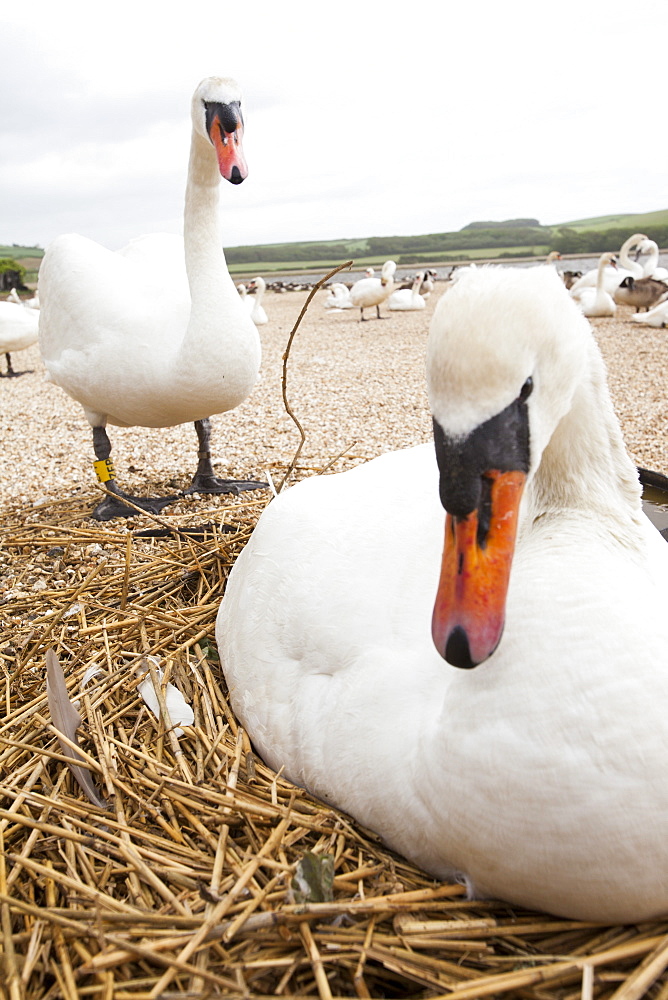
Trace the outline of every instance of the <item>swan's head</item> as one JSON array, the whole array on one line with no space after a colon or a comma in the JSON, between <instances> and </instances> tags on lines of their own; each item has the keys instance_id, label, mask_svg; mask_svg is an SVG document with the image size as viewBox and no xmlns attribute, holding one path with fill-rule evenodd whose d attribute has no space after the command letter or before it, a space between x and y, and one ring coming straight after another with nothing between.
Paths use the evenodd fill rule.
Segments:
<instances>
[{"instance_id":1,"label":"swan's head","mask_svg":"<svg viewBox=\"0 0 668 1000\"><path fill-rule=\"evenodd\" d=\"M242 145L244 126L241 104L241 94L237 84L233 79L218 77L208 77L199 84L192 98L192 119L195 132L213 146L217 157L220 173L223 178L234 184L239 184L245 179L248 173Z\"/></svg>"},{"instance_id":2,"label":"swan's head","mask_svg":"<svg viewBox=\"0 0 668 1000\"><path fill-rule=\"evenodd\" d=\"M393 280L396 269L396 262L389 260L383 264L381 271L381 284L385 285Z\"/></svg>"},{"instance_id":3,"label":"swan's head","mask_svg":"<svg viewBox=\"0 0 668 1000\"><path fill-rule=\"evenodd\" d=\"M562 417L569 410L590 350L591 335L589 326L552 267L521 269L496 267L465 270L439 302L432 320L427 351L427 379L439 473L440 500L447 513L442 571L433 613L432 634L439 653L454 666L473 667L489 657L500 641L505 619L505 606L521 500L525 483L536 473L543 452Z\"/></svg>"}]
</instances>

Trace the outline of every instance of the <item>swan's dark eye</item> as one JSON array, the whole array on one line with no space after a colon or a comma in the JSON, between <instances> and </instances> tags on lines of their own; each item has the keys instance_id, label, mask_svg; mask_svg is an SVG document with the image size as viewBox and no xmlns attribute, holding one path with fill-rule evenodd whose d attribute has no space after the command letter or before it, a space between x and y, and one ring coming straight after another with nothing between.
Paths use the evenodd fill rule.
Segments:
<instances>
[{"instance_id":1,"label":"swan's dark eye","mask_svg":"<svg viewBox=\"0 0 668 1000\"><path fill-rule=\"evenodd\" d=\"M519 401L523 402L531 395L533 388L533 380L531 376L527 378L521 390L519 396Z\"/></svg>"}]
</instances>

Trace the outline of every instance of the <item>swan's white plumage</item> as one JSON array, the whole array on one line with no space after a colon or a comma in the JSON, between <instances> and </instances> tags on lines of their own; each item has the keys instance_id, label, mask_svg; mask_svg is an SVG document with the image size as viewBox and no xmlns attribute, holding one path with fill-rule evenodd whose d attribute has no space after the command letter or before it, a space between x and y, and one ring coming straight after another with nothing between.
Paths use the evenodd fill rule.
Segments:
<instances>
[{"instance_id":1,"label":"swan's white plumage","mask_svg":"<svg viewBox=\"0 0 668 1000\"><path fill-rule=\"evenodd\" d=\"M390 260L385 262L381 270L381 278L366 277L355 282L350 290L350 298L354 306L360 308L362 320L364 317L364 309L375 306L379 317L379 306L389 298L394 288L394 276L396 269L396 263Z\"/></svg>"},{"instance_id":2,"label":"swan's white plumage","mask_svg":"<svg viewBox=\"0 0 668 1000\"><path fill-rule=\"evenodd\" d=\"M632 234L621 246L618 256L618 264L617 268L607 267L604 272L604 288L611 296L624 278L630 276L637 279L644 277L644 266L628 256L633 247L639 248L647 238L644 234ZM569 289L571 296L577 300L580 296L581 292L587 288L595 287L599 281L598 266L588 271L574 282Z\"/></svg>"},{"instance_id":3,"label":"swan's white plumage","mask_svg":"<svg viewBox=\"0 0 668 1000\"><path fill-rule=\"evenodd\" d=\"M439 877L462 873L474 892L578 918L626 923L668 913L668 784L665 779L668 702L668 548L641 512L639 485L609 399L602 359L586 322L551 267L522 270L480 269L463 274L437 305L428 344L428 382L432 410L448 435L468 433L512 402L530 375L535 387L528 401L531 457L508 596L505 632L493 656L473 670L458 670L441 659L431 643L430 624L443 540L444 514L438 499L438 472L431 444L390 454L341 475L310 478L271 502L232 572L216 625L219 648L235 711L268 763L378 832L390 845Z\"/></svg>"},{"instance_id":4,"label":"swan's white plumage","mask_svg":"<svg viewBox=\"0 0 668 1000\"><path fill-rule=\"evenodd\" d=\"M355 308L350 298L350 292L347 286L341 282L333 282L327 289L328 293L324 303L325 309L340 310Z\"/></svg>"},{"instance_id":5,"label":"swan's white plumage","mask_svg":"<svg viewBox=\"0 0 668 1000\"><path fill-rule=\"evenodd\" d=\"M410 289L403 288L395 290L390 296L387 301L388 309L395 311L416 311L426 308L426 301L420 293L420 288L424 279L424 272L420 272L415 278Z\"/></svg>"},{"instance_id":6,"label":"swan's white plumage","mask_svg":"<svg viewBox=\"0 0 668 1000\"><path fill-rule=\"evenodd\" d=\"M216 153L206 132L204 102L232 103L241 99L235 81L214 77L202 81L192 98L192 136L184 214L184 238L163 234L140 237L117 253L76 234L61 236L48 247L40 269L40 346L49 378L82 404L91 426L115 425L161 427L202 419L237 406L248 396L257 378L260 360L260 344L255 326L243 306L227 270L217 218L220 175Z\"/></svg>"},{"instance_id":7,"label":"swan's white plumage","mask_svg":"<svg viewBox=\"0 0 668 1000\"><path fill-rule=\"evenodd\" d=\"M253 296L244 295L244 303L248 309L251 317L256 326L263 325L268 322L268 316L262 303L266 289L266 281L260 276L258 276L251 281L249 288L244 291L252 289L256 292Z\"/></svg>"},{"instance_id":8,"label":"swan's white plumage","mask_svg":"<svg viewBox=\"0 0 668 1000\"><path fill-rule=\"evenodd\" d=\"M668 269L659 265L659 248L657 243L653 240L647 239L640 245L640 252L648 254L647 260L643 264L643 277L659 280L664 280L668 279Z\"/></svg>"},{"instance_id":9,"label":"swan's white plumage","mask_svg":"<svg viewBox=\"0 0 668 1000\"><path fill-rule=\"evenodd\" d=\"M26 307L13 301L0 302L0 353L10 354L14 352L26 349L36 343L38 338L38 329L39 313L37 309Z\"/></svg>"},{"instance_id":10,"label":"swan's white plumage","mask_svg":"<svg viewBox=\"0 0 668 1000\"><path fill-rule=\"evenodd\" d=\"M575 300L586 317L609 317L614 315L616 310L616 304L611 294L605 288L605 276L608 269L614 270L614 268L609 268L609 264L615 259L615 255L611 253L606 253L601 256L597 270L597 283L595 288L588 287L582 288Z\"/></svg>"}]
</instances>

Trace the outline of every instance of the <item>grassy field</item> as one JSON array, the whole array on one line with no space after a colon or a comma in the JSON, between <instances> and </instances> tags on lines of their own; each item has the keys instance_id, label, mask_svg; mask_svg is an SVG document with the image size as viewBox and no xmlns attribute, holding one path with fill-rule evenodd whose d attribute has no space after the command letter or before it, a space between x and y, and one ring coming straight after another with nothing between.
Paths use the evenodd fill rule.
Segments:
<instances>
[{"instance_id":1,"label":"grassy field","mask_svg":"<svg viewBox=\"0 0 668 1000\"><path fill-rule=\"evenodd\" d=\"M668 209L653 212L633 215L632 214L612 215L554 224L552 228L569 228L579 231L595 230L602 231L612 228L627 227L631 230L643 231L645 227L653 225L668 225Z\"/></svg>"},{"instance_id":2,"label":"grassy field","mask_svg":"<svg viewBox=\"0 0 668 1000\"><path fill-rule=\"evenodd\" d=\"M302 243L260 245L256 248L262 257L262 250L279 247L285 248L285 258L277 261L259 260L255 262L228 262L230 273L238 277L260 273L272 275L283 273L315 271L319 272L336 266L347 259L353 259L356 268L377 267L391 256L403 267L416 264L445 263L480 259L545 256L551 248L548 244L538 245L455 249L429 254L419 251L415 253L400 250L369 256L365 238L324 241L306 241ZM601 231L616 228L628 228L629 232L643 231L652 226L668 226L668 209L640 214L618 214L570 221L551 225L552 230L567 228L582 232L590 230ZM38 247L25 247L14 245L0 245L0 257L11 257L27 269L27 283L32 284L36 282L39 263L44 251ZM304 259L303 254L296 260L290 256L290 247L303 249L313 246L314 258ZM331 247L331 256L325 255Z\"/></svg>"}]
</instances>

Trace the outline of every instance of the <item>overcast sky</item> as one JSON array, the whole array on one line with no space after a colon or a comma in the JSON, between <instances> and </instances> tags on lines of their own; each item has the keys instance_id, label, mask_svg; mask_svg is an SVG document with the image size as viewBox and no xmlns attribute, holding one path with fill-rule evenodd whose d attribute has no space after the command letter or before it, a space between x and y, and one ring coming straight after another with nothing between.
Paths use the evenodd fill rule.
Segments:
<instances>
[{"instance_id":1,"label":"overcast sky","mask_svg":"<svg viewBox=\"0 0 668 1000\"><path fill-rule=\"evenodd\" d=\"M663 75L665 66L668 8L664 0L646 0L640 9L623 2L494 0L348 4L195 0L179 3L116 0L112 3L36 0L0 14L0 242L46 245L61 232L79 231L114 250L141 233L180 230L190 131L189 100L199 80L210 74L235 76L244 90L245 148L250 174L242 186L224 185L222 204L224 245L448 231L474 220L535 217L546 224L617 212L644 212L667 207Z\"/></svg>"}]
</instances>

